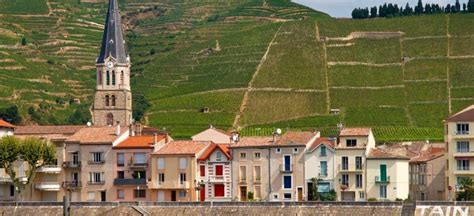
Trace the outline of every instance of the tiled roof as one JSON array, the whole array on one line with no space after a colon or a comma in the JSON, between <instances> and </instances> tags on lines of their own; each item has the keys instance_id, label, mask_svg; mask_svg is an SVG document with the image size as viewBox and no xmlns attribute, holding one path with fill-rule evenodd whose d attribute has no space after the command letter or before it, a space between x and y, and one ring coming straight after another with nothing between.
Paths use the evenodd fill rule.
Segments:
<instances>
[{"instance_id":1,"label":"tiled roof","mask_svg":"<svg viewBox=\"0 0 474 216\"><path fill-rule=\"evenodd\" d=\"M276 144L279 145L305 145L317 134L310 132L300 132L288 131L287 133L283 134L283 136L277 140Z\"/></svg>"},{"instance_id":2,"label":"tiled roof","mask_svg":"<svg viewBox=\"0 0 474 216\"><path fill-rule=\"evenodd\" d=\"M122 128L119 136L115 135L116 129L116 127L112 127L107 126L103 127L86 127L81 129L76 133L72 136L67 139L66 142L71 142L83 144L112 144L118 137L123 134L127 131L126 128Z\"/></svg>"},{"instance_id":3,"label":"tiled roof","mask_svg":"<svg viewBox=\"0 0 474 216\"><path fill-rule=\"evenodd\" d=\"M429 149L421 152L420 155L415 157L411 158L410 162L426 162L434 159L444 155L445 153L445 148L441 147L430 147Z\"/></svg>"},{"instance_id":4,"label":"tiled roof","mask_svg":"<svg viewBox=\"0 0 474 216\"><path fill-rule=\"evenodd\" d=\"M472 105L454 114L447 118L448 123L449 122L464 121L474 121L474 105Z\"/></svg>"},{"instance_id":5,"label":"tiled roof","mask_svg":"<svg viewBox=\"0 0 474 216\"><path fill-rule=\"evenodd\" d=\"M230 145L231 148L236 147L251 147L268 146L272 144L273 142L273 137L269 136L265 136L267 137L242 137L239 142Z\"/></svg>"},{"instance_id":6,"label":"tiled roof","mask_svg":"<svg viewBox=\"0 0 474 216\"><path fill-rule=\"evenodd\" d=\"M343 128L340 133L339 136L368 136L371 130L371 128Z\"/></svg>"},{"instance_id":7,"label":"tiled roof","mask_svg":"<svg viewBox=\"0 0 474 216\"><path fill-rule=\"evenodd\" d=\"M159 155L194 155L198 153L202 150L207 146L213 142L207 141L172 141L167 144L166 144L156 152L152 154Z\"/></svg>"},{"instance_id":8,"label":"tiled roof","mask_svg":"<svg viewBox=\"0 0 474 216\"><path fill-rule=\"evenodd\" d=\"M9 128L14 128L17 127L12 124L3 120L4 119L0 119L0 127Z\"/></svg>"},{"instance_id":9,"label":"tiled roof","mask_svg":"<svg viewBox=\"0 0 474 216\"><path fill-rule=\"evenodd\" d=\"M153 148L154 142L154 136L131 136L124 140L112 148L117 149L125 149L144 148ZM166 138L166 135L157 135L157 142L158 142Z\"/></svg>"},{"instance_id":10,"label":"tiled roof","mask_svg":"<svg viewBox=\"0 0 474 216\"><path fill-rule=\"evenodd\" d=\"M399 155L388 151L375 148L372 148L369 153L367 157L369 159L400 159L409 160L410 158L404 155Z\"/></svg>"},{"instance_id":11,"label":"tiled roof","mask_svg":"<svg viewBox=\"0 0 474 216\"><path fill-rule=\"evenodd\" d=\"M81 129L85 127L87 127L83 125L62 125L58 126L20 126L16 127L15 131L15 135L24 135L43 134L73 134L77 132Z\"/></svg>"},{"instance_id":12,"label":"tiled roof","mask_svg":"<svg viewBox=\"0 0 474 216\"><path fill-rule=\"evenodd\" d=\"M198 159L199 160L203 160L201 161L208 159L212 154L215 150L219 150L224 153L225 156L230 160L231 158L230 151L228 147L230 145L226 144L217 144L211 143L209 147L206 150Z\"/></svg>"},{"instance_id":13,"label":"tiled roof","mask_svg":"<svg viewBox=\"0 0 474 216\"><path fill-rule=\"evenodd\" d=\"M334 149L334 142L331 141L324 137L319 137L310 145L308 149L310 152L313 151L321 145L325 145L330 148L333 149Z\"/></svg>"}]
</instances>

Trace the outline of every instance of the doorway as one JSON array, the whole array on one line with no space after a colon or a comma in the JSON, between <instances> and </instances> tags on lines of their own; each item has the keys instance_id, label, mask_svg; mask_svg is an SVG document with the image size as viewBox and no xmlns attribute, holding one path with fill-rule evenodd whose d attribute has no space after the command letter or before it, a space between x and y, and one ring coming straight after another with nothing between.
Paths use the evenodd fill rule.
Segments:
<instances>
[{"instance_id":1,"label":"doorway","mask_svg":"<svg viewBox=\"0 0 474 216\"><path fill-rule=\"evenodd\" d=\"M173 190L171 192L171 201L176 201L176 192L177 191Z\"/></svg>"},{"instance_id":2,"label":"doorway","mask_svg":"<svg viewBox=\"0 0 474 216\"><path fill-rule=\"evenodd\" d=\"M297 190L297 197L298 201L303 201L303 188L302 187L298 187Z\"/></svg>"},{"instance_id":3,"label":"doorway","mask_svg":"<svg viewBox=\"0 0 474 216\"><path fill-rule=\"evenodd\" d=\"M106 201L106 191L101 191L101 201L104 202Z\"/></svg>"},{"instance_id":4,"label":"doorway","mask_svg":"<svg viewBox=\"0 0 474 216\"><path fill-rule=\"evenodd\" d=\"M247 201L247 187L245 186L241 186L240 189L240 201Z\"/></svg>"},{"instance_id":5,"label":"doorway","mask_svg":"<svg viewBox=\"0 0 474 216\"><path fill-rule=\"evenodd\" d=\"M312 201L313 199L313 183L311 182L307 182L307 199L308 201Z\"/></svg>"},{"instance_id":6,"label":"doorway","mask_svg":"<svg viewBox=\"0 0 474 216\"><path fill-rule=\"evenodd\" d=\"M205 185L202 185L200 189L200 201L205 201Z\"/></svg>"}]
</instances>

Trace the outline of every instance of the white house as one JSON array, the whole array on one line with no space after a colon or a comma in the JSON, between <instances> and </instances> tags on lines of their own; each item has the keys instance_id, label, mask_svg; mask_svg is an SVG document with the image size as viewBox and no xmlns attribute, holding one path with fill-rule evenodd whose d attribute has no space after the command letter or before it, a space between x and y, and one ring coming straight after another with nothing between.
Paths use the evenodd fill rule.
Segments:
<instances>
[{"instance_id":1,"label":"white house","mask_svg":"<svg viewBox=\"0 0 474 216\"><path fill-rule=\"evenodd\" d=\"M318 179L318 183L317 188L320 193L328 192L334 188L335 164L334 162L335 158L335 154L334 141L326 138L321 137L316 139L313 143L309 143L306 149L305 162L305 177L307 189L307 199L310 200L312 199L311 189L313 185L312 179L314 178Z\"/></svg>"},{"instance_id":2,"label":"white house","mask_svg":"<svg viewBox=\"0 0 474 216\"><path fill-rule=\"evenodd\" d=\"M6 136L10 136L14 135L14 130L15 126L1 119L0 120L0 137Z\"/></svg>"},{"instance_id":3,"label":"white house","mask_svg":"<svg viewBox=\"0 0 474 216\"><path fill-rule=\"evenodd\" d=\"M231 201L232 197L232 185L231 160L232 160L228 146L225 144L217 144L211 143L204 153L197 159L197 167L198 171L196 179L200 185L199 198L200 201Z\"/></svg>"}]
</instances>

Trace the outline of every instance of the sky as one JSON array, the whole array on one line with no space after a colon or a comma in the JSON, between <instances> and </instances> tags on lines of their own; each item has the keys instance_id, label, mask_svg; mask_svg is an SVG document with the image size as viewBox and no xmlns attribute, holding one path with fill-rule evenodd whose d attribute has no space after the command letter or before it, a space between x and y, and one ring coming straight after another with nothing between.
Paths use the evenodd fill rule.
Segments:
<instances>
[{"instance_id":1,"label":"sky","mask_svg":"<svg viewBox=\"0 0 474 216\"><path fill-rule=\"evenodd\" d=\"M354 8L361 7L369 7L378 6L385 3L392 3L405 6L408 2L411 7L415 6L418 0L390 0L386 1L382 0L294 0L292 1L312 8L319 11L325 12L334 17L351 17L351 13ZM436 3L444 6L449 3L451 4L455 3L455 0L423 0L423 4L430 3ZM468 0L460 0L461 5Z\"/></svg>"}]
</instances>

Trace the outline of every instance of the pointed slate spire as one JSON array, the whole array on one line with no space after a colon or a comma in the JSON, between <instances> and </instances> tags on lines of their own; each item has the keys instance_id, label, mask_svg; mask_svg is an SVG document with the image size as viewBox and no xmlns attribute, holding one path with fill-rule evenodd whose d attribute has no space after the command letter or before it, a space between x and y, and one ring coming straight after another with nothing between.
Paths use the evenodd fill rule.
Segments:
<instances>
[{"instance_id":1,"label":"pointed slate spire","mask_svg":"<svg viewBox=\"0 0 474 216\"><path fill-rule=\"evenodd\" d=\"M107 14L105 26L103 36L100 53L97 59L96 64L104 63L105 59L110 56L114 58L117 63L127 64L129 61L127 52L125 48L125 43L123 37L122 25L121 20L120 12L118 6L117 0L109 0L109 6Z\"/></svg>"}]
</instances>

